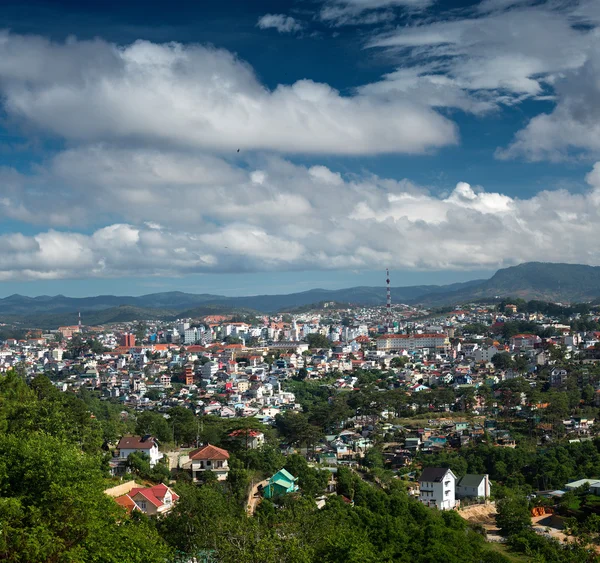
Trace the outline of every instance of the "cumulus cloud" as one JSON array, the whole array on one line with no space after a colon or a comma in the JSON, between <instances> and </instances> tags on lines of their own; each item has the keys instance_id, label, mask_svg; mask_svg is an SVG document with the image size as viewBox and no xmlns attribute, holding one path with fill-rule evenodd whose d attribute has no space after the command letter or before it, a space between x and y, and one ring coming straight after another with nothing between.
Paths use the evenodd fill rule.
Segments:
<instances>
[{"instance_id":1,"label":"cumulus cloud","mask_svg":"<svg viewBox=\"0 0 600 563\"><path fill-rule=\"evenodd\" d=\"M302 30L302 24L293 17L282 14L266 14L258 19L257 26L262 29L275 29L280 33L294 33Z\"/></svg>"},{"instance_id":2,"label":"cumulus cloud","mask_svg":"<svg viewBox=\"0 0 600 563\"><path fill-rule=\"evenodd\" d=\"M547 160L560 160L572 155L587 155L596 156L600 154L600 45L581 68L565 73L554 85L558 103L552 112L538 115L531 119L525 128L517 133L514 140L507 149L498 151L498 157L509 158L522 156L531 161Z\"/></svg>"},{"instance_id":3,"label":"cumulus cloud","mask_svg":"<svg viewBox=\"0 0 600 563\"><path fill-rule=\"evenodd\" d=\"M73 141L86 142L121 142L224 151L241 149L299 153L371 154L384 153L420 153L457 142L456 127L452 122L417 100L384 100L364 94L344 96L328 85L306 79L270 90L259 82L251 67L227 51L195 45L159 44L143 41L121 47L100 40L53 43L41 38L13 35L6 32L0 35L0 95L4 111L14 119Z\"/></svg>"},{"instance_id":4,"label":"cumulus cloud","mask_svg":"<svg viewBox=\"0 0 600 563\"><path fill-rule=\"evenodd\" d=\"M15 207L40 220L42 214L59 219L67 201L79 201L82 215L71 213L72 223L57 225L34 236L11 234L0 236L0 279L36 279L149 275L182 275L193 272L222 272L395 267L431 269L494 267L531 260L567 261L600 264L596 241L600 219L600 162L587 177L590 188L585 192L544 191L528 199L519 199L460 182L445 196L439 196L408 180L397 181L368 174L344 175L323 165L301 166L277 157L251 159L240 168L213 156L194 156L151 149L119 149L100 146L66 150L38 169L35 174L25 176L11 170L0 171L0 213L7 217ZM5 189L5 176L20 189Z\"/></svg>"}]
</instances>

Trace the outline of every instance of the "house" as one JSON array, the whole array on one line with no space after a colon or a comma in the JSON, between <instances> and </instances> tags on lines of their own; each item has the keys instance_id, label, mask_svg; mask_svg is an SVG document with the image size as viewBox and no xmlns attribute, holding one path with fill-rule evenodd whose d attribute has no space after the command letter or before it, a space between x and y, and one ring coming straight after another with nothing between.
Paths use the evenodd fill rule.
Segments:
<instances>
[{"instance_id":1,"label":"house","mask_svg":"<svg viewBox=\"0 0 600 563\"><path fill-rule=\"evenodd\" d=\"M563 369L556 368L551 371L550 376L550 383L552 387L559 387L566 384L568 375L567 371Z\"/></svg>"},{"instance_id":2,"label":"house","mask_svg":"<svg viewBox=\"0 0 600 563\"><path fill-rule=\"evenodd\" d=\"M229 437L237 440L248 449L256 449L261 447L264 443L264 433L257 430L244 429L240 429L234 431L229 434Z\"/></svg>"},{"instance_id":3,"label":"house","mask_svg":"<svg viewBox=\"0 0 600 563\"><path fill-rule=\"evenodd\" d=\"M217 480L221 481L226 479L229 471L228 463L229 453L225 450L209 444L208 444L189 453L190 467L193 481L197 481L201 473L207 471L211 471L216 474Z\"/></svg>"},{"instance_id":4,"label":"house","mask_svg":"<svg viewBox=\"0 0 600 563\"><path fill-rule=\"evenodd\" d=\"M264 497L268 499L277 497L296 492L298 491L298 485L296 484L297 478L293 476L285 469L282 469L269 479L268 483L264 488Z\"/></svg>"},{"instance_id":5,"label":"house","mask_svg":"<svg viewBox=\"0 0 600 563\"><path fill-rule=\"evenodd\" d=\"M541 339L539 336L532 334L518 334L510 338L510 344L512 349L518 352L525 350L530 350L541 344Z\"/></svg>"},{"instance_id":6,"label":"house","mask_svg":"<svg viewBox=\"0 0 600 563\"><path fill-rule=\"evenodd\" d=\"M152 487L142 487L132 488L130 492L115 499L115 501L129 512L133 510L138 510L152 516L165 514L171 510L176 502L180 498L177 494L164 484L160 484Z\"/></svg>"},{"instance_id":7,"label":"house","mask_svg":"<svg viewBox=\"0 0 600 563\"><path fill-rule=\"evenodd\" d=\"M119 451L119 458L122 460L126 460L131 453L146 453L150 459L150 467L154 467L163 456L163 455L158 448L158 441L153 437L149 435L141 436L125 436L121 438L117 447Z\"/></svg>"},{"instance_id":8,"label":"house","mask_svg":"<svg viewBox=\"0 0 600 563\"><path fill-rule=\"evenodd\" d=\"M456 497L461 498L481 498L485 500L489 499L490 495L490 487L489 474L481 475L467 474L459 480L456 486Z\"/></svg>"},{"instance_id":9,"label":"house","mask_svg":"<svg viewBox=\"0 0 600 563\"><path fill-rule=\"evenodd\" d=\"M456 497L455 493L456 485L456 477L450 469L446 468L425 467L419 479L420 490L419 501L426 505L436 507L441 510L453 509L456 505Z\"/></svg>"}]
</instances>

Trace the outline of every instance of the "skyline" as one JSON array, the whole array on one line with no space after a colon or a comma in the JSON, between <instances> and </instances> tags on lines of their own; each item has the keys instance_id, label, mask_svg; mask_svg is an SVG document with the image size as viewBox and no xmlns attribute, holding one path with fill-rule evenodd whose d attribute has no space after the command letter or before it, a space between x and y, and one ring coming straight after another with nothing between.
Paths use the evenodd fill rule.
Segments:
<instances>
[{"instance_id":1,"label":"skyline","mask_svg":"<svg viewBox=\"0 0 600 563\"><path fill-rule=\"evenodd\" d=\"M105 2L102 8L73 2L3 2L4 30L0 32L0 214L0 295L64 294L74 296L105 294L136 295L168 290L246 295L383 284L385 268L390 267L393 285L442 284L491 276L496 269L528 261L600 264L596 245L600 215L600 133L599 91L600 5L592 1L485 0L478 2L419 0L263 0L255 2L172 2L168 11L155 4Z\"/></svg>"}]
</instances>

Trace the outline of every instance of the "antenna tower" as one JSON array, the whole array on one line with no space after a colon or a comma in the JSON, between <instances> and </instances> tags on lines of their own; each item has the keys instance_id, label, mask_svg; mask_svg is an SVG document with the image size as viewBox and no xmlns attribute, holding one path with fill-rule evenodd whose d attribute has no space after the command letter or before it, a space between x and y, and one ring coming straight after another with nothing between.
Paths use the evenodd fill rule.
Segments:
<instances>
[{"instance_id":1,"label":"antenna tower","mask_svg":"<svg viewBox=\"0 0 600 563\"><path fill-rule=\"evenodd\" d=\"M391 293L390 282L389 269L386 269L386 288L387 292L386 297L387 297L386 302L386 321L388 332L393 332L394 327L393 326L393 320L391 304Z\"/></svg>"}]
</instances>

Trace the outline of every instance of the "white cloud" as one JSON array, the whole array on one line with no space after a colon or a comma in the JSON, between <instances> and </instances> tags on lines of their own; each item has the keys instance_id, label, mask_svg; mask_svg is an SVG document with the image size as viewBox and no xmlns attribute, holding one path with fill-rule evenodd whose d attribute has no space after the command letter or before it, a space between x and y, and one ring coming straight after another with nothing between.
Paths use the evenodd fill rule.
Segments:
<instances>
[{"instance_id":1,"label":"white cloud","mask_svg":"<svg viewBox=\"0 0 600 563\"><path fill-rule=\"evenodd\" d=\"M144 149L119 149L100 146L68 150L39 168L34 175L24 176L10 170L0 171L0 199L5 199L4 216L17 207L38 221L72 211L66 202L79 201L80 210L70 216L87 230L97 224L92 234L79 233L77 223L62 224L33 236L18 234L0 236L0 280L151 275L184 275L191 272L214 272L372 268L489 268L531 260L565 261L600 264L597 242L600 219L600 162L588 176L588 192L544 191L528 199L518 199L460 182L443 198L407 180L397 181L367 174L345 175L322 165L300 166L279 158L251 159L240 169L218 158ZM5 176L20 188L5 190Z\"/></svg>"},{"instance_id":2,"label":"white cloud","mask_svg":"<svg viewBox=\"0 0 600 563\"><path fill-rule=\"evenodd\" d=\"M574 28L565 13L543 7L510 10L475 18L433 22L400 28L374 38L369 46L410 51L420 67L422 59L436 60L439 68L460 88L466 91L489 90L517 95L537 96L543 93L549 78L558 73L578 68L586 62L586 47L595 40L595 34L587 30Z\"/></svg>"},{"instance_id":3,"label":"white cloud","mask_svg":"<svg viewBox=\"0 0 600 563\"><path fill-rule=\"evenodd\" d=\"M531 119L525 128L517 133L514 140L506 150L499 150L498 154L502 159L522 156L531 161L547 160L561 160L570 155L583 155L597 157L600 153L600 46L582 67L564 74L554 85L558 103L551 113L538 115Z\"/></svg>"},{"instance_id":4,"label":"white cloud","mask_svg":"<svg viewBox=\"0 0 600 563\"><path fill-rule=\"evenodd\" d=\"M303 27L301 23L293 17L282 14L266 14L258 19L257 26L262 29L275 29L280 33L292 33L301 31Z\"/></svg>"},{"instance_id":5,"label":"white cloud","mask_svg":"<svg viewBox=\"0 0 600 563\"><path fill-rule=\"evenodd\" d=\"M326 0L319 14L320 19L331 24L336 26L349 25L371 25L394 19L394 13L392 9L399 7L414 10L421 10L433 4L435 0Z\"/></svg>"},{"instance_id":6,"label":"white cloud","mask_svg":"<svg viewBox=\"0 0 600 563\"><path fill-rule=\"evenodd\" d=\"M4 109L11 118L76 142L110 142L203 149L212 151L261 150L296 153L372 154L383 153L420 153L457 142L456 127L452 122L417 100L384 100L364 94L344 96L326 84L305 80L270 90L260 83L250 66L227 51L194 45L154 44L143 40L122 48L99 40L91 42L71 40L61 45L43 39L2 33L0 37L0 96Z\"/></svg>"},{"instance_id":7,"label":"white cloud","mask_svg":"<svg viewBox=\"0 0 600 563\"><path fill-rule=\"evenodd\" d=\"M370 41L369 46L386 49L400 58L402 66L379 81L359 88L361 94L380 98L384 100L419 99L430 107L439 108L447 107L478 114L498 109L503 105L516 105L527 99L558 102L553 111L533 117L525 128L517 133L510 147L496 151L499 158L525 157L530 160L558 160L573 155L600 156L600 67L600 3L595 0L564 2L550 0L542 3L526 0L484 0L471 11L471 17L430 21L423 19L415 24L377 35Z\"/></svg>"}]
</instances>

